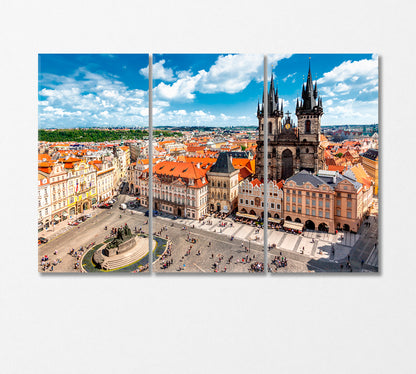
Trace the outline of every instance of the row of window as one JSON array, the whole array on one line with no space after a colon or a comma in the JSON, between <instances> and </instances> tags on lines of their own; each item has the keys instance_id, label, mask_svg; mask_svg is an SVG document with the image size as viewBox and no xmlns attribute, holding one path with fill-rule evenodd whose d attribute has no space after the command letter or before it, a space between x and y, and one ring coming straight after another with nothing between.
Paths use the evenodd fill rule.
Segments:
<instances>
[{"instance_id":1,"label":"row of window","mask_svg":"<svg viewBox=\"0 0 416 374\"><path fill-rule=\"evenodd\" d=\"M271 209L275 209L275 206L277 210L280 210L280 204L270 203L269 204L269 205ZM245 200L245 205L249 205L254 206L254 201L252 200ZM244 200L242 199L240 199L240 204L244 204ZM264 203L262 202L261 201L261 206L264 207Z\"/></svg>"},{"instance_id":2,"label":"row of window","mask_svg":"<svg viewBox=\"0 0 416 374\"><path fill-rule=\"evenodd\" d=\"M250 193L248 194L253 194L253 189L240 189L239 192L241 194ZM278 193L269 192L269 196L271 196L278 197ZM264 195L264 191L262 191L262 195Z\"/></svg>"},{"instance_id":3,"label":"row of window","mask_svg":"<svg viewBox=\"0 0 416 374\"><path fill-rule=\"evenodd\" d=\"M227 183L225 182L221 183L219 180L217 183L215 181L211 181L210 184L213 187L220 187L227 188ZM235 186L236 185L235 181L232 181L231 183L231 187Z\"/></svg>"},{"instance_id":4,"label":"row of window","mask_svg":"<svg viewBox=\"0 0 416 374\"><path fill-rule=\"evenodd\" d=\"M296 197L292 197L292 203L294 204L299 203L297 204L302 204L302 198L298 198L296 201ZM306 205L310 205L310 201L312 201L312 206L316 206L316 200L311 200L308 198L306 198L305 201ZM323 200L318 200L318 203L319 207L323 207ZM330 207L330 201L325 201L325 207L328 208ZM290 198L288 195L286 198L286 202L288 203L290 202Z\"/></svg>"},{"instance_id":5,"label":"row of window","mask_svg":"<svg viewBox=\"0 0 416 374\"><path fill-rule=\"evenodd\" d=\"M215 192L211 192L211 198L214 199L217 197L217 199L221 199L222 196L224 200L227 200L228 198L228 193L223 193L221 197L221 192L219 192L216 194ZM236 197L237 193L233 192L231 192L230 197L232 199L234 199Z\"/></svg>"},{"instance_id":6,"label":"row of window","mask_svg":"<svg viewBox=\"0 0 416 374\"><path fill-rule=\"evenodd\" d=\"M308 215L316 216L316 211L315 209L309 210L311 209L307 208L306 207L305 214ZM292 212L300 214L302 214L302 208L300 207L297 208L293 206L292 208ZM325 211L325 218L330 218L330 213L329 211ZM347 211L347 218L352 218L352 213L351 211ZM323 211L321 210L318 211L318 216L322 218L323 218ZM336 210L336 215L339 216L341 216L341 210L339 209ZM290 208L288 205L286 209L289 213L290 210Z\"/></svg>"},{"instance_id":7,"label":"row of window","mask_svg":"<svg viewBox=\"0 0 416 374\"><path fill-rule=\"evenodd\" d=\"M316 216L316 210L314 209L310 210L309 208L306 208L306 215ZM296 210L296 207L292 207L292 212L300 214L302 214L302 208L300 207L299 206ZM330 218L330 213L329 211L325 211L325 218ZM318 216L322 218L323 218L323 211L321 210L318 211ZM289 206L288 205L286 210L289 212L290 210Z\"/></svg>"},{"instance_id":8,"label":"row of window","mask_svg":"<svg viewBox=\"0 0 416 374\"><path fill-rule=\"evenodd\" d=\"M293 190L287 190L285 191L288 195L290 193L299 195L303 195L302 191L298 190L299 191ZM316 193L315 192L309 193L311 192L307 191L305 192L306 196L309 196L316 197ZM321 193L319 193L319 198L323 198L323 194ZM325 198L330 198L330 196L329 194L325 194Z\"/></svg>"}]
</instances>

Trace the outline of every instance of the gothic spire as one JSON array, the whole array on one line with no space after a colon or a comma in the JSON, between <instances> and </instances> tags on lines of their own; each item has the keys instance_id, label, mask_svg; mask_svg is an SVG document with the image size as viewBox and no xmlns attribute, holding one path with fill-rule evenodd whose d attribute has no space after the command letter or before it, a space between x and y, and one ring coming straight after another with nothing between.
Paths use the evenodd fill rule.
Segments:
<instances>
[{"instance_id":1,"label":"gothic spire","mask_svg":"<svg viewBox=\"0 0 416 374\"><path fill-rule=\"evenodd\" d=\"M312 77L310 63L310 57L309 60L309 67L307 80L306 87L306 92L308 93L312 93L313 87Z\"/></svg>"},{"instance_id":2,"label":"gothic spire","mask_svg":"<svg viewBox=\"0 0 416 374\"><path fill-rule=\"evenodd\" d=\"M269 97L273 97L273 99L275 95L274 82L273 77L273 73L272 71L271 78L270 89L269 93Z\"/></svg>"},{"instance_id":3,"label":"gothic spire","mask_svg":"<svg viewBox=\"0 0 416 374\"><path fill-rule=\"evenodd\" d=\"M307 79L306 86L303 84L302 89L302 100L301 105L303 109L312 110L317 104L316 100L318 95L317 90L317 84L315 84L315 89L314 87L312 79L311 67L310 58L309 59L309 66Z\"/></svg>"}]
</instances>

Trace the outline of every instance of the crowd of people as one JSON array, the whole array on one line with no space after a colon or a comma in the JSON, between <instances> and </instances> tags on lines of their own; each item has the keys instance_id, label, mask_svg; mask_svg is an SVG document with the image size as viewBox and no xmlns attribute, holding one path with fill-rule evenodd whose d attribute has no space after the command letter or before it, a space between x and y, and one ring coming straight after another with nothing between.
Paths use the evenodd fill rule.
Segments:
<instances>
[{"instance_id":1,"label":"crowd of people","mask_svg":"<svg viewBox=\"0 0 416 374\"><path fill-rule=\"evenodd\" d=\"M251 264L249 271L250 272L263 272L264 270L264 263L255 261L255 263Z\"/></svg>"},{"instance_id":2,"label":"crowd of people","mask_svg":"<svg viewBox=\"0 0 416 374\"><path fill-rule=\"evenodd\" d=\"M269 267L270 271L272 269L271 265L274 265L277 272L278 268L282 268L287 267L288 261L287 263L287 258L284 256L275 256L271 262L271 264Z\"/></svg>"},{"instance_id":3,"label":"crowd of people","mask_svg":"<svg viewBox=\"0 0 416 374\"><path fill-rule=\"evenodd\" d=\"M54 267L58 265L58 264L62 262L62 259L60 258L55 258L54 260L50 260L48 256L49 255L44 255L41 260L41 265L42 271L48 271L46 270L53 271L54 271ZM57 253L55 250L54 254L57 255Z\"/></svg>"},{"instance_id":4,"label":"crowd of people","mask_svg":"<svg viewBox=\"0 0 416 374\"><path fill-rule=\"evenodd\" d=\"M160 267L161 269L165 269L169 267L173 264L174 261L172 257L171 259L172 253L172 244L173 243L169 242L166 250L160 259Z\"/></svg>"}]
</instances>

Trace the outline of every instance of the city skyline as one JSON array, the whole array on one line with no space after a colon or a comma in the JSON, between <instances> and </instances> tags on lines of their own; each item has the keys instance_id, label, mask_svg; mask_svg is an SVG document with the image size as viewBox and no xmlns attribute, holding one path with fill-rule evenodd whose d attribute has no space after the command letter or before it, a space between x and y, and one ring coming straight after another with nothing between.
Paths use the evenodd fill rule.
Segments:
<instances>
[{"instance_id":1,"label":"city skyline","mask_svg":"<svg viewBox=\"0 0 416 374\"><path fill-rule=\"evenodd\" d=\"M64 55L39 55L39 128L110 127L128 126L133 127L146 127L148 120L148 54L84 55L68 54ZM155 127L172 126L219 126L257 126L256 109L257 100L261 100L263 85L263 55L235 54L162 54L153 56L154 101L153 114ZM284 103L284 110L294 114L297 97L301 95L302 83L306 81L309 60L313 78L323 99L324 114L322 125L370 124L378 123L378 56L369 54L268 54L268 82L272 71L279 90L279 97Z\"/></svg>"}]
</instances>

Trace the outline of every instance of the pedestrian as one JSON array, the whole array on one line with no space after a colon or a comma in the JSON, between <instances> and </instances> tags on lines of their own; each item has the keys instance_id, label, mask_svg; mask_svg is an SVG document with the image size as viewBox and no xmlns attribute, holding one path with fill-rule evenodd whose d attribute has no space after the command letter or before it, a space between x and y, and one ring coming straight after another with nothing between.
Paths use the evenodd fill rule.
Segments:
<instances>
[{"instance_id":1,"label":"pedestrian","mask_svg":"<svg viewBox=\"0 0 416 374\"><path fill-rule=\"evenodd\" d=\"M341 264L340 266L340 270L342 273L343 269L343 264Z\"/></svg>"}]
</instances>

